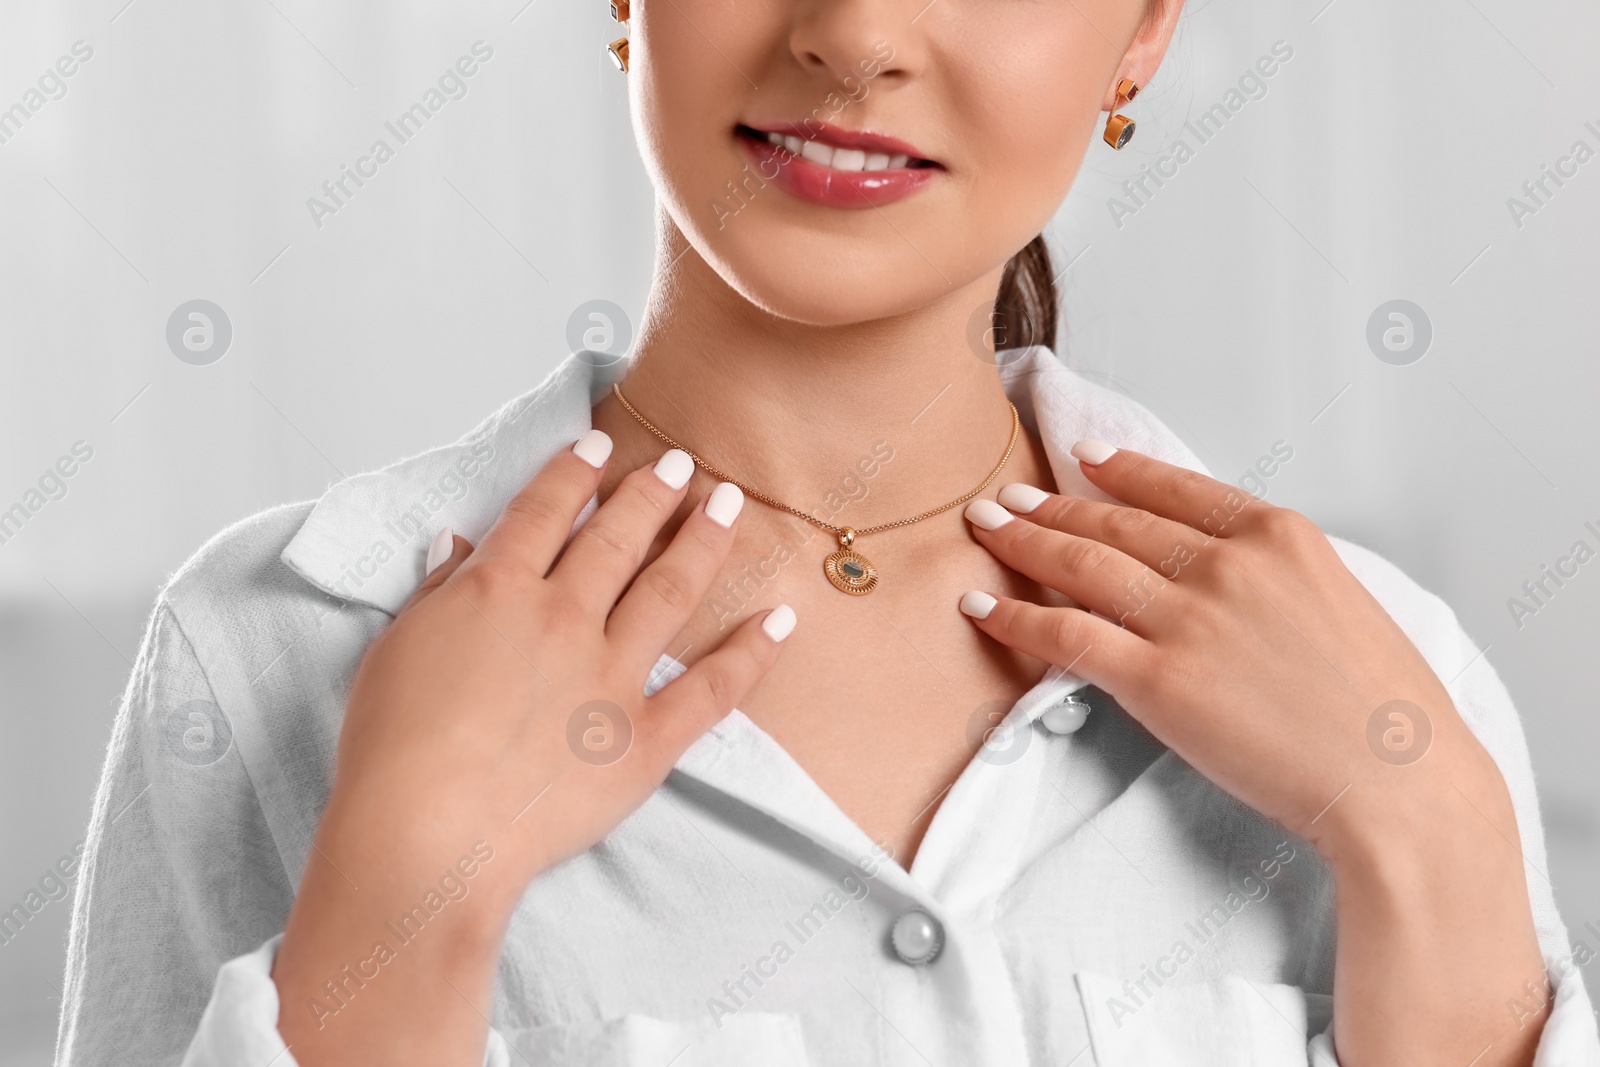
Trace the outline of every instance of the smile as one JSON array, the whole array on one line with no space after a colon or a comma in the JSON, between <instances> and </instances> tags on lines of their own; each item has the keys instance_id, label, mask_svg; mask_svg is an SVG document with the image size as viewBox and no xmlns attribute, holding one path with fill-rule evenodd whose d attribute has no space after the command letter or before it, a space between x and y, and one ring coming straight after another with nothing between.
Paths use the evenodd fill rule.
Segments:
<instances>
[{"instance_id":1,"label":"smile","mask_svg":"<svg viewBox=\"0 0 1600 1067\"><path fill-rule=\"evenodd\" d=\"M761 129L744 125L736 126L735 133L760 176L799 199L824 206L856 209L880 206L906 198L925 187L943 168L939 163L916 155L911 145L883 135L824 126L814 122L807 125L816 132L807 138L778 129ZM790 123L790 129L802 128Z\"/></svg>"}]
</instances>

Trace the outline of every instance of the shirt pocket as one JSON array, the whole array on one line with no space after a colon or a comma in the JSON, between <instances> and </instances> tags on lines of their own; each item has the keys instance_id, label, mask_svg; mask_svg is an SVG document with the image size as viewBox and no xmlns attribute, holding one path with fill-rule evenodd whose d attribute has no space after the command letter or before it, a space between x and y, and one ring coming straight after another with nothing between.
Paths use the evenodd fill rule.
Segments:
<instances>
[{"instance_id":1,"label":"shirt pocket","mask_svg":"<svg viewBox=\"0 0 1600 1067\"><path fill-rule=\"evenodd\" d=\"M1237 976L1180 984L1169 983L1154 989L1148 979L1142 991L1136 983L1089 972L1079 972L1074 976L1087 1022L1096 1067L1143 1067L1155 1063L1168 1067L1306 1067L1334 1067L1333 1060L1314 1055L1307 1045L1331 1022L1332 996L1308 993L1298 986L1253 981Z\"/></svg>"},{"instance_id":2,"label":"shirt pocket","mask_svg":"<svg viewBox=\"0 0 1600 1067\"><path fill-rule=\"evenodd\" d=\"M517 1030L491 1031L484 1067L664 1067L746 1067L755 1062L767 1067L810 1067L799 1016L779 1013L741 1012L719 1020L668 1020L641 1014L629 1014L589 1021Z\"/></svg>"}]
</instances>

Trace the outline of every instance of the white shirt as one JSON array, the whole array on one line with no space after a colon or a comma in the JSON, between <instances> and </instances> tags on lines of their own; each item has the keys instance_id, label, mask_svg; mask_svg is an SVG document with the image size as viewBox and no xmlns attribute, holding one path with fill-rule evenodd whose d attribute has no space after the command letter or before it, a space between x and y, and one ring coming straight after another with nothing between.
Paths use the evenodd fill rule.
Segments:
<instances>
[{"instance_id":1,"label":"white shirt","mask_svg":"<svg viewBox=\"0 0 1600 1067\"><path fill-rule=\"evenodd\" d=\"M534 879L510 924L498 975L487 1063L499 1067L887 1064L920 1067L1334 1064L1328 1039L1335 946L1332 877L1311 848L1214 786L1153 739L1105 693L1055 667L1020 700L940 803L909 872L889 860L770 736L737 710L691 747L661 788L596 848ZM161 592L114 728L74 907L58 1058L61 1067L125 1063L290 1067L270 967L331 781L345 694L360 656L420 582L426 545L446 524L475 543L535 469L590 428L591 408L623 371L571 356L531 393L507 405L459 442L333 486L317 503L278 507L228 528L201 549ZM1417 644L1501 769L1516 807L1538 934L1557 993L1539 1048L1538 1067L1600 1066L1600 1039L1552 897L1526 741L1506 689L1444 603L1367 549L1333 538L1341 557ZM1032 348L1000 370L1008 394L1042 440L1062 491L1104 500L1067 453L1074 441L1093 436L1201 471L1199 460L1144 408L1067 370L1048 349ZM905 962L890 934L920 909L942 943L932 962ZM1054 732L1047 712L1080 688L1094 708L1077 732ZM683 668L663 654L649 692ZM418 904L446 908L463 877Z\"/></svg>"}]
</instances>

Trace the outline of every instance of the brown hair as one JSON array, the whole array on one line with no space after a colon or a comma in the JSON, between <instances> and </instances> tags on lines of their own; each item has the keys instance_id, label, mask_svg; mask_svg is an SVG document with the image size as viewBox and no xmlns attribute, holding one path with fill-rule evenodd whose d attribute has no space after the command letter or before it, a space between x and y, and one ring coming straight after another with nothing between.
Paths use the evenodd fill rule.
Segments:
<instances>
[{"instance_id":1,"label":"brown hair","mask_svg":"<svg viewBox=\"0 0 1600 1067\"><path fill-rule=\"evenodd\" d=\"M1040 233L1007 262L1001 281L993 315L995 349L1043 345L1054 350L1057 342L1058 299L1051 259L1044 237Z\"/></svg>"}]
</instances>

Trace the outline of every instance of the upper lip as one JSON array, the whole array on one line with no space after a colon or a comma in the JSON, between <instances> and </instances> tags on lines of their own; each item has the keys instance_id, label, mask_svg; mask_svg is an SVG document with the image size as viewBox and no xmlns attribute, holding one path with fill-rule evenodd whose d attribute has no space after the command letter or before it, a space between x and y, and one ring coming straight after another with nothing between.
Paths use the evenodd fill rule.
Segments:
<instances>
[{"instance_id":1,"label":"upper lip","mask_svg":"<svg viewBox=\"0 0 1600 1067\"><path fill-rule=\"evenodd\" d=\"M805 140L818 142L837 148L853 149L890 155L900 154L929 162L935 162L915 146L907 142L887 135L865 130L853 130L818 122L808 117L788 122L781 122L770 124L744 124L762 134L775 133L785 136L798 136Z\"/></svg>"}]
</instances>

